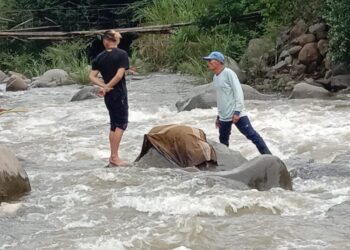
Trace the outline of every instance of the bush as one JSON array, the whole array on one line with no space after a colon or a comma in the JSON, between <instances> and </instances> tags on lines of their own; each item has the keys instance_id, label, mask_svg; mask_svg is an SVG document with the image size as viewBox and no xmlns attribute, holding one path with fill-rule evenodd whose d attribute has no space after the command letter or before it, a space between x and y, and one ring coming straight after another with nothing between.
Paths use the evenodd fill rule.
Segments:
<instances>
[{"instance_id":1,"label":"bush","mask_svg":"<svg viewBox=\"0 0 350 250\"><path fill-rule=\"evenodd\" d=\"M348 0L327 0L326 2L327 4L325 12L325 18L330 28L328 36L329 36L331 48L331 52L333 61L338 62L345 62L350 63L350 10L350 5Z\"/></svg>"},{"instance_id":2,"label":"bush","mask_svg":"<svg viewBox=\"0 0 350 250\"><path fill-rule=\"evenodd\" d=\"M29 53L24 50L20 50L19 52L14 52L15 50L2 51L0 55L5 59L0 62L0 66L2 70L9 70L18 72L30 77L42 75L46 71L50 69L57 68L65 70L71 75L73 79L80 83L85 84L90 82L88 78L89 70L89 64L87 56L85 52L87 44L82 41L78 40L76 41L68 42L64 41L45 48L42 53Z\"/></svg>"},{"instance_id":3,"label":"bush","mask_svg":"<svg viewBox=\"0 0 350 250\"><path fill-rule=\"evenodd\" d=\"M1 62L0 63L0 68L5 71L13 71L26 75L27 77L31 77L40 75L45 72L48 68L48 67L40 58L36 58L34 54L28 53L22 53L18 54L14 52L8 51L4 51L0 53L0 58L2 58Z\"/></svg>"}]
</instances>

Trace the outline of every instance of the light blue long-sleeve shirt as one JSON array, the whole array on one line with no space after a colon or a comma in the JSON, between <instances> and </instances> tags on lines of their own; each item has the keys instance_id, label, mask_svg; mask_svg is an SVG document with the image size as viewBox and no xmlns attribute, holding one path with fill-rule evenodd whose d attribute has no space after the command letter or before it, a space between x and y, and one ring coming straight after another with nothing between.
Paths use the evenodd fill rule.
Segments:
<instances>
[{"instance_id":1,"label":"light blue long-sleeve shirt","mask_svg":"<svg viewBox=\"0 0 350 250\"><path fill-rule=\"evenodd\" d=\"M213 77L213 83L216 90L217 98L217 106L219 118L222 121L231 121L233 114L237 114L241 117L246 115L244 101L244 96L242 88L239 80L235 72L228 68L224 68L223 71Z\"/></svg>"}]
</instances>

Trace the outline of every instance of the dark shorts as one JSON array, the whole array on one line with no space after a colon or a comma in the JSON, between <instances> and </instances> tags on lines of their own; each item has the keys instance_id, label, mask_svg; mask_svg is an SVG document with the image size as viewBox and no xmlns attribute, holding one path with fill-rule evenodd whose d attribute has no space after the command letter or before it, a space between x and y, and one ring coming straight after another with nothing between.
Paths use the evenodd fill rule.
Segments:
<instances>
[{"instance_id":1,"label":"dark shorts","mask_svg":"<svg viewBox=\"0 0 350 250\"><path fill-rule=\"evenodd\" d=\"M105 98L105 104L108 110L110 118L110 130L113 131L117 128L124 130L126 130L128 123L128 103L127 96L110 95L106 95Z\"/></svg>"}]
</instances>

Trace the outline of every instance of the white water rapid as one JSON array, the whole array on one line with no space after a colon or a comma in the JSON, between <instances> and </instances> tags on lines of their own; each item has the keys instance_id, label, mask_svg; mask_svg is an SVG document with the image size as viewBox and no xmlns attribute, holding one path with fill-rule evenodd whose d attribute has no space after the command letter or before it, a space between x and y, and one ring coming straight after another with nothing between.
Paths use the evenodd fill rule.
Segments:
<instances>
[{"instance_id":1,"label":"white water rapid","mask_svg":"<svg viewBox=\"0 0 350 250\"><path fill-rule=\"evenodd\" d=\"M343 100L291 100L283 98L267 101L246 100L246 107L252 124L265 140L273 154L281 158L293 174L293 192L276 188L265 192L232 189L229 180L218 183L211 183L191 173L176 169L136 168L105 168L109 155L108 132L108 115L102 98L75 102L69 101L79 89L78 84L64 87L31 89L21 92L0 92L0 108L27 107L27 113L0 115L0 144L7 146L15 153L28 174L32 188L32 192L15 202L0 204L0 249L75 249L150 249L154 250L259 249L350 249L350 220L348 215L350 207L350 145L350 102ZM144 134L156 125L180 123L203 129L209 139L218 141L218 132L214 126L216 108L178 112L174 104L190 92L192 79L184 76L158 73L141 80L128 81L130 113L130 123L121 143L121 157L132 162L140 152ZM231 148L239 151L249 160L259 154L254 145L233 129L230 144Z\"/></svg>"}]
</instances>

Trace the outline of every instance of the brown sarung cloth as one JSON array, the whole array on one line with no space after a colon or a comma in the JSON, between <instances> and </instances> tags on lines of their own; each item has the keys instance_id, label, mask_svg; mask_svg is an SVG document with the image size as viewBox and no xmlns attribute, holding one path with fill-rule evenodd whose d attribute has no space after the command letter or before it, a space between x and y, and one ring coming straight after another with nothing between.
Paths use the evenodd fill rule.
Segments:
<instances>
[{"instance_id":1,"label":"brown sarung cloth","mask_svg":"<svg viewBox=\"0 0 350 250\"><path fill-rule=\"evenodd\" d=\"M139 161L148 151L149 149L153 147L162 155L167 159L180 167L185 167L198 166L207 162L211 162L216 163L217 160L215 152L211 145L207 143L205 133L200 129L178 124L174 124L172 125L165 125L152 128L149 133L144 136L143 146L140 154L135 161Z\"/></svg>"}]
</instances>

